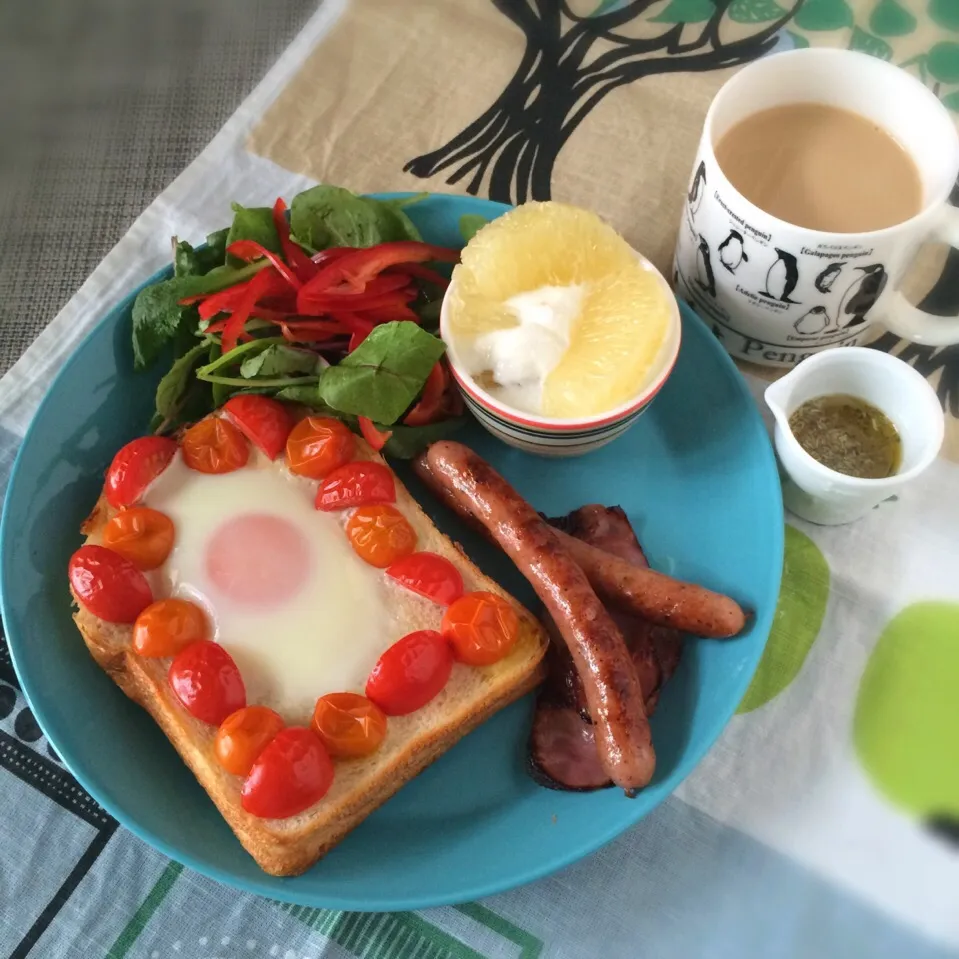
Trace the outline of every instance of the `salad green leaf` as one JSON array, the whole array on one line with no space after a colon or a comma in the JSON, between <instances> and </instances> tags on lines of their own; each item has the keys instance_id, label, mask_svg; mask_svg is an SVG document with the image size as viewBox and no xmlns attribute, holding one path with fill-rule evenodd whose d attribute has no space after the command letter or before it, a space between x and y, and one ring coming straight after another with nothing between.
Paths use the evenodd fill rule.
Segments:
<instances>
[{"instance_id":1,"label":"salad green leaf","mask_svg":"<svg viewBox=\"0 0 959 959\"><path fill-rule=\"evenodd\" d=\"M356 349L341 360L339 364L326 369L320 378L319 391L321 399L340 412L366 416L376 423L389 426L398 420L420 392L432 368L445 351L445 344L437 337L425 331L412 321L397 321L378 325Z\"/></svg>"},{"instance_id":2,"label":"salad green leaf","mask_svg":"<svg viewBox=\"0 0 959 959\"><path fill-rule=\"evenodd\" d=\"M158 384L156 395L156 411L160 420L153 428L160 432L168 432L182 423L202 416L212 408L211 390L194 376L194 370L201 358L208 355L209 344L201 341L177 359Z\"/></svg>"},{"instance_id":3,"label":"salad green leaf","mask_svg":"<svg viewBox=\"0 0 959 959\"><path fill-rule=\"evenodd\" d=\"M387 455L402 459L412 459L427 445L449 436L465 425L467 418L464 414L457 417L418 427L399 425L388 427L393 433L382 450Z\"/></svg>"},{"instance_id":4,"label":"salad green leaf","mask_svg":"<svg viewBox=\"0 0 959 959\"><path fill-rule=\"evenodd\" d=\"M423 239L403 208L421 199L425 194L403 199L384 201L358 196L343 188L327 185L319 185L297 195L293 200L290 209L291 232L296 241L313 251L339 246L368 247L384 242Z\"/></svg>"},{"instance_id":5,"label":"salad green leaf","mask_svg":"<svg viewBox=\"0 0 959 959\"><path fill-rule=\"evenodd\" d=\"M174 277L179 277L191 275L204 275L216 267L224 265L226 257L226 244L228 229L223 229L207 235L206 244L196 249L186 241L179 241L175 243L174 254Z\"/></svg>"},{"instance_id":6,"label":"salad green leaf","mask_svg":"<svg viewBox=\"0 0 959 959\"><path fill-rule=\"evenodd\" d=\"M226 247L238 240L252 240L259 243L270 251L277 253L281 252L280 240L273 222L272 211L269 207L246 208L237 203L233 203L234 219L226 237ZM237 264L241 261L230 258L229 262Z\"/></svg>"},{"instance_id":7,"label":"salad green leaf","mask_svg":"<svg viewBox=\"0 0 959 959\"><path fill-rule=\"evenodd\" d=\"M459 220L459 230L463 239L464 243L468 243L479 230L486 226L489 220L481 215L477 214L463 214Z\"/></svg>"},{"instance_id":8,"label":"salad green leaf","mask_svg":"<svg viewBox=\"0 0 959 959\"><path fill-rule=\"evenodd\" d=\"M274 344L242 361L239 373L245 378L266 377L298 373L315 374L323 365L316 354L301 350L282 344Z\"/></svg>"},{"instance_id":9,"label":"salad green leaf","mask_svg":"<svg viewBox=\"0 0 959 959\"><path fill-rule=\"evenodd\" d=\"M181 316L186 308L180 306L179 300L196 295L215 292L248 279L269 263L264 259L237 268L225 265L216 267L203 275L187 275L160 282L144 288L137 296L132 311L132 337L135 369L144 370L154 363L166 345L172 341L181 325Z\"/></svg>"}]
</instances>

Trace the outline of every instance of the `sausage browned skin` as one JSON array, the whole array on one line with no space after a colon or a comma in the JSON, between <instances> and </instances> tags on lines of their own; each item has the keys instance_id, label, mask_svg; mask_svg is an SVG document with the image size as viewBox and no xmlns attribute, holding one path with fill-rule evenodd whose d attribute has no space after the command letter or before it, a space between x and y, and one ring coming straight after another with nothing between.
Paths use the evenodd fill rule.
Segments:
<instances>
[{"instance_id":1,"label":"sausage browned skin","mask_svg":"<svg viewBox=\"0 0 959 959\"><path fill-rule=\"evenodd\" d=\"M653 623L707 638L725 638L737 635L745 626L745 614L739 605L731 598L696 585L683 582L648 568L642 568L587 544L559 530L553 532L585 573L593 588L612 603ZM413 462L414 471L437 497L469 524L486 533L484 525L477 520L469 506L458 499L438 480L430 466L427 454L422 454Z\"/></svg>"},{"instance_id":2,"label":"sausage browned skin","mask_svg":"<svg viewBox=\"0 0 959 959\"><path fill-rule=\"evenodd\" d=\"M632 795L651 780L655 767L655 757L640 684L621 634L580 569L541 517L489 464L462 444L443 440L430 446L425 457L433 478L490 532L496 541L526 577L558 627L585 685L587 701L596 729L601 761L611 780Z\"/></svg>"},{"instance_id":3,"label":"sausage browned skin","mask_svg":"<svg viewBox=\"0 0 959 959\"><path fill-rule=\"evenodd\" d=\"M621 608L655 623L707 638L727 638L737 635L745 626L745 614L739 605L730 598L697 585L680 581L651 569L638 567L557 530L556 535L573 558L584 569L594 589Z\"/></svg>"}]
</instances>

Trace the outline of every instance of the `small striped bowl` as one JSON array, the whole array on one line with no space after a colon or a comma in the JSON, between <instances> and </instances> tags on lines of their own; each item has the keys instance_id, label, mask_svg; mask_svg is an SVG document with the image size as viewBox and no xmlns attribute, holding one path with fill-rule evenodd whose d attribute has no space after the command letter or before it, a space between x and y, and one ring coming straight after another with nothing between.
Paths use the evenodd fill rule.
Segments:
<instances>
[{"instance_id":1,"label":"small striped bowl","mask_svg":"<svg viewBox=\"0 0 959 959\"><path fill-rule=\"evenodd\" d=\"M455 280L450 286L441 308L440 333L447 346L447 356L452 373L468 408L486 430L509 445L531 453L554 457L578 456L604 446L623 434L636 422L669 377L678 355L681 337L681 320L677 302L665 278L641 255L637 254L638 259L656 275L670 306L669 324L664 342L654 363L632 399L609 411L580 419L546 417L528 413L503 404L478 385L459 362L454 342L447 329L449 294L455 287Z\"/></svg>"}]
</instances>

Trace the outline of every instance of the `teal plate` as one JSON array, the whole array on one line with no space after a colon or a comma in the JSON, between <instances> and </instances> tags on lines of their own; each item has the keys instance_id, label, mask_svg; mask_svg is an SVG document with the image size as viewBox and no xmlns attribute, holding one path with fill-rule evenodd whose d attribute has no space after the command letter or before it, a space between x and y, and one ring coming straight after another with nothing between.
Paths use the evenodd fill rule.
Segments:
<instances>
[{"instance_id":1,"label":"teal plate","mask_svg":"<svg viewBox=\"0 0 959 959\"><path fill-rule=\"evenodd\" d=\"M71 619L65 567L80 540L78 527L98 497L104 470L118 447L144 430L152 412L152 396L158 374L134 375L129 340L132 295L105 317L62 368L37 413L12 471L0 535L0 590L9 646L24 692L44 733L84 788L128 829L167 855L217 880L250 892L305 905L351 910L403 910L474 900L535 880L587 855L631 827L665 799L697 765L734 713L760 659L774 614L782 565L783 513L774 458L757 408L734 365L701 321L683 306L683 345L674 373L636 426L609 446L578 459L543 460L506 447L473 424L460 435L547 514L561 514L585 503L619 504L627 511L655 568L730 594L756 613L746 633L732 642L689 640L680 669L665 689L652 725L658 759L655 780L632 801L613 788L583 795L539 788L525 773L526 744L533 703L531 696L506 709L462 741L371 816L307 874L282 880L258 869L148 714L127 699L90 657ZM463 543L484 570L532 607L535 598L518 572L491 547L457 524L401 466L400 473L442 529ZM478 199L436 195L409 210L430 243L461 246L457 220L464 212L496 217L507 207Z\"/></svg>"}]
</instances>

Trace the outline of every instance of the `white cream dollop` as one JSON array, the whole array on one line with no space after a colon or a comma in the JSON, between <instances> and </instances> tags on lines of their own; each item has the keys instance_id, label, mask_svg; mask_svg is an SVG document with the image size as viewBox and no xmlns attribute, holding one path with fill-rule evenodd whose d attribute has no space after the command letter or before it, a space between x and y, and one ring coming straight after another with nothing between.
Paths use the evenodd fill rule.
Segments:
<instances>
[{"instance_id":1,"label":"white cream dollop","mask_svg":"<svg viewBox=\"0 0 959 959\"><path fill-rule=\"evenodd\" d=\"M464 363L471 376L490 372L494 383L486 387L489 393L507 405L534 414L541 414L543 389L547 377L560 362L569 348L573 326L580 313L585 292L584 285L545 286L513 296L504 304L518 321L518 325L482 334L460 348Z\"/></svg>"}]
</instances>

